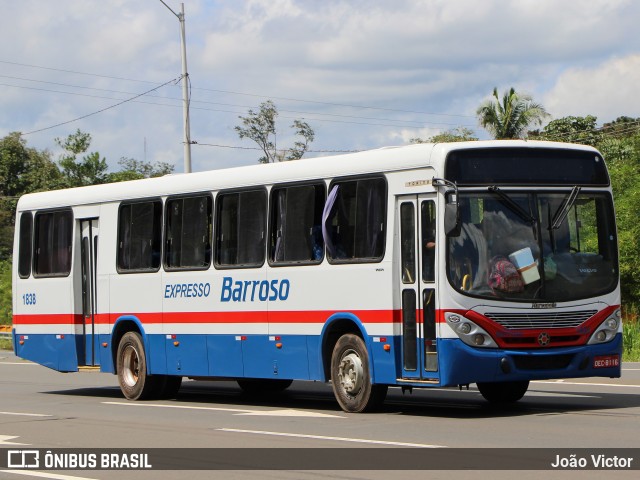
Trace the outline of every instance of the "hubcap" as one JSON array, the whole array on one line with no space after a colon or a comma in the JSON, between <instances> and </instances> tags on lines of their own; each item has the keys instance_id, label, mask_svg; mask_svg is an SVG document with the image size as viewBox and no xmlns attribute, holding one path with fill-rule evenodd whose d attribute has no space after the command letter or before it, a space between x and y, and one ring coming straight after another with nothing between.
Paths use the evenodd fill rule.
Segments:
<instances>
[{"instance_id":1,"label":"hubcap","mask_svg":"<svg viewBox=\"0 0 640 480\"><path fill-rule=\"evenodd\" d=\"M132 387L136 385L138 381L139 377L139 356L137 350L132 346L130 345L126 347L123 356L123 380L127 386Z\"/></svg>"},{"instance_id":2,"label":"hubcap","mask_svg":"<svg viewBox=\"0 0 640 480\"><path fill-rule=\"evenodd\" d=\"M357 395L361 389L363 384L364 372L361 359L355 351L348 351L342 358L339 366L338 379L345 392L353 396Z\"/></svg>"}]
</instances>

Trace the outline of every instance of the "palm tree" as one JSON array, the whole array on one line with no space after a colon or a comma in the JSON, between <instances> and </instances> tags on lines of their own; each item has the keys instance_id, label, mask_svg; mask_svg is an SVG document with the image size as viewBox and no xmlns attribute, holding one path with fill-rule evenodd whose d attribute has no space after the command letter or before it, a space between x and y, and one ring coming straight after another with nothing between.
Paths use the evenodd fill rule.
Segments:
<instances>
[{"instance_id":1,"label":"palm tree","mask_svg":"<svg viewBox=\"0 0 640 480\"><path fill-rule=\"evenodd\" d=\"M522 138L531 124L541 124L543 119L549 115L541 104L534 103L529 95L518 95L512 86L509 92L504 94L501 102L499 98L497 88L493 90L493 99L485 101L477 110L476 114L481 125L491 133L495 139L509 139Z\"/></svg>"}]
</instances>

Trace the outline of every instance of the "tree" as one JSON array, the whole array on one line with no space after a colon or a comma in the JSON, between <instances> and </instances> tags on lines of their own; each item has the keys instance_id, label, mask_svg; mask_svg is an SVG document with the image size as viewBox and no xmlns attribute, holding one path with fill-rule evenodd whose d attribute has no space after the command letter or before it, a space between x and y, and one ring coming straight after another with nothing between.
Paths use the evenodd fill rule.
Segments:
<instances>
[{"instance_id":1,"label":"tree","mask_svg":"<svg viewBox=\"0 0 640 480\"><path fill-rule=\"evenodd\" d=\"M474 132L468 128L462 127L457 127L454 129L448 130L442 133L429 137L425 140L418 138L409 139L411 144L430 143L448 143L453 142L476 141L479 139L474 136Z\"/></svg>"},{"instance_id":2,"label":"tree","mask_svg":"<svg viewBox=\"0 0 640 480\"><path fill-rule=\"evenodd\" d=\"M275 121L278 115L277 108L271 100L261 103L258 113L250 109L246 117L238 116L242 121L242 126L236 126L235 129L241 139L248 138L256 142L264 154L259 160L260 163L271 163L301 159L308 149L309 145L314 139L314 132L308 123L301 120L295 120L290 127L296 129L295 135L302 138L294 143L292 148L281 150L277 150L276 139L276 128Z\"/></svg>"},{"instance_id":3,"label":"tree","mask_svg":"<svg viewBox=\"0 0 640 480\"><path fill-rule=\"evenodd\" d=\"M173 173L175 166L164 162L159 162L155 164L147 162L141 161L126 157L122 157L118 163L122 170L110 174L108 178L108 182L117 182L147 178L158 177Z\"/></svg>"},{"instance_id":4,"label":"tree","mask_svg":"<svg viewBox=\"0 0 640 480\"><path fill-rule=\"evenodd\" d=\"M529 131L528 137L531 139L575 143L594 146L602 140L602 133L596 128L597 117L590 115L584 117L569 116L550 121L542 130Z\"/></svg>"},{"instance_id":5,"label":"tree","mask_svg":"<svg viewBox=\"0 0 640 480\"><path fill-rule=\"evenodd\" d=\"M62 168L62 172L66 180L66 187L75 187L99 184L108 182L108 177L107 171L108 167L105 158L100 158L99 152L93 152L84 156L80 161L77 159L78 155L85 153L89 148L91 143L91 134L82 132L78 129L75 133L69 135L63 140L56 138L55 142L67 152L61 156L59 163Z\"/></svg>"},{"instance_id":6,"label":"tree","mask_svg":"<svg viewBox=\"0 0 640 480\"><path fill-rule=\"evenodd\" d=\"M531 124L540 124L549 115L541 104L533 102L531 96L517 94L513 87L504 94L501 102L496 87L493 91L493 99L487 100L477 109L476 114L481 125L491 133L495 139L511 139L522 138Z\"/></svg>"},{"instance_id":7,"label":"tree","mask_svg":"<svg viewBox=\"0 0 640 480\"><path fill-rule=\"evenodd\" d=\"M604 134L600 143L596 145L606 159L610 174L616 209L616 217L618 233L620 279L623 302L625 305L640 304L640 281L637 274L640 268L640 222L638 222L638 205L640 205L640 137L638 133L620 138L615 132L613 137Z\"/></svg>"},{"instance_id":8,"label":"tree","mask_svg":"<svg viewBox=\"0 0 640 480\"><path fill-rule=\"evenodd\" d=\"M0 258L7 258L11 255L13 239L14 218L18 197L26 193L59 188L62 183L61 174L57 166L51 159L48 151L40 151L27 147L25 141L19 132L12 132L0 140Z\"/></svg>"}]
</instances>

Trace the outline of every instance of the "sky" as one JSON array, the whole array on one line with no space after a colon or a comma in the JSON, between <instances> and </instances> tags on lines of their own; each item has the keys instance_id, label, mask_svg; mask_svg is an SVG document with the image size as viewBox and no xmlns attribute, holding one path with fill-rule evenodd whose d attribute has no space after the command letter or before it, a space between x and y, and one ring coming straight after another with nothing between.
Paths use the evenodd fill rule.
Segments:
<instances>
[{"instance_id":1,"label":"sky","mask_svg":"<svg viewBox=\"0 0 640 480\"><path fill-rule=\"evenodd\" d=\"M571 115L596 115L600 124L621 116L640 117L640 36L637 32L640 2L630 0L184 0L188 73L191 87L190 116L193 172L256 163L261 154L250 139L240 139L234 128L251 109L257 111L261 103L271 99L279 110L277 144L284 149L295 142L291 125L296 118L308 122L316 133L307 156L333 155L338 152L401 145L459 127L469 128L482 140L490 137L479 125L474 112L496 87L500 93L512 87L519 93L530 95L550 113L549 120ZM159 0L0 0L0 137L19 130L30 148L48 149L56 161L61 152L54 139L63 139L78 130L92 134L91 152L99 152L115 172L121 157L174 164L176 173L184 170L182 88L177 79L181 76L180 20ZM180 13L180 1L164 0L173 11Z\"/></svg>"}]
</instances>

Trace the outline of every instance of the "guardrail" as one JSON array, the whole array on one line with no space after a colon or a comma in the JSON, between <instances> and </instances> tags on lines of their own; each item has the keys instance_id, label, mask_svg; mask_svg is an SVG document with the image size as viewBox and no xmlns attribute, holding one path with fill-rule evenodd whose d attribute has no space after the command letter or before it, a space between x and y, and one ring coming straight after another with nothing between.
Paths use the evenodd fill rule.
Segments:
<instances>
[{"instance_id":1,"label":"guardrail","mask_svg":"<svg viewBox=\"0 0 640 480\"><path fill-rule=\"evenodd\" d=\"M12 334L12 326L10 325L0 325L0 338L11 338Z\"/></svg>"}]
</instances>

